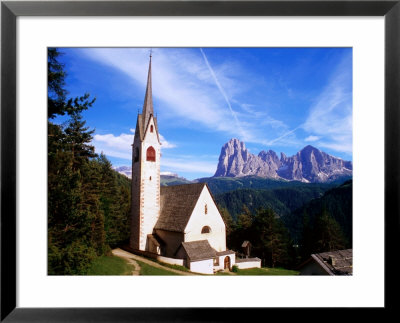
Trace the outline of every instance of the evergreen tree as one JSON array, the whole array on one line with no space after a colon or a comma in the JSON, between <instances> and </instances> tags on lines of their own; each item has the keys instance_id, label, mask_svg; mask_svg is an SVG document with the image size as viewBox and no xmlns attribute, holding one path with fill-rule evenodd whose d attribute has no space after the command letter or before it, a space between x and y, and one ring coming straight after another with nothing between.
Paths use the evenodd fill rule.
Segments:
<instances>
[{"instance_id":1,"label":"evergreen tree","mask_svg":"<svg viewBox=\"0 0 400 323\"><path fill-rule=\"evenodd\" d=\"M313 253L317 252L323 252L344 249L346 245L346 242L342 231L337 221L324 209L320 215L315 219L315 223L313 231Z\"/></svg>"},{"instance_id":2,"label":"evergreen tree","mask_svg":"<svg viewBox=\"0 0 400 323\"><path fill-rule=\"evenodd\" d=\"M239 229L244 230L248 230L252 225L253 219L252 215L250 211L246 205L243 205L242 207L242 211L238 216L237 225Z\"/></svg>"},{"instance_id":3,"label":"evergreen tree","mask_svg":"<svg viewBox=\"0 0 400 323\"><path fill-rule=\"evenodd\" d=\"M73 115L68 125L65 130L65 141L66 149L72 153L72 163L75 170L80 168L84 162L89 160L89 159L97 156L94 151L94 146L90 145L90 143L93 139L92 135L95 130L89 130L89 128L85 127L86 121L83 121L81 114L78 113Z\"/></svg>"},{"instance_id":4,"label":"evergreen tree","mask_svg":"<svg viewBox=\"0 0 400 323\"><path fill-rule=\"evenodd\" d=\"M253 217L250 211L247 207L248 206L243 205L242 207L242 211L238 216L236 225L234 230L231 234L231 238L230 243L231 243L233 248L237 250L241 250L241 246L244 240L249 240L249 238L252 234L251 229L253 222Z\"/></svg>"},{"instance_id":5,"label":"evergreen tree","mask_svg":"<svg viewBox=\"0 0 400 323\"><path fill-rule=\"evenodd\" d=\"M89 101L87 93L83 97L66 100L65 79L64 65L58 62L60 54L57 49L49 49L48 64L48 118L52 119L59 115L69 114L71 118L66 128L61 125L48 121L48 274L84 274L95 256L104 252L104 222L98 196L98 188L96 184L95 171L90 164L90 159L94 157L94 147L89 144L92 139L92 131L85 127L85 123L82 119L81 112L89 107L95 100Z\"/></svg>"},{"instance_id":6,"label":"evergreen tree","mask_svg":"<svg viewBox=\"0 0 400 323\"><path fill-rule=\"evenodd\" d=\"M130 222L130 185L118 184L118 177L123 175L118 174L113 170L110 162L102 152L96 161L100 164L100 169L102 188L100 194L101 207L104 213L105 221L106 241L112 248L125 241L129 238Z\"/></svg>"},{"instance_id":7,"label":"evergreen tree","mask_svg":"<svg viewBox=\"0 0 400 323\"><path fill-rule=\"evenodd\" d=\"M64 70L64 65L58 61L61 54L56 48L49 48L48 51L48 118L51 119L57 115L61 115L65 114L64 110L67 93L65 89L65 80L66 74Z\"/></svg>"},{"instance_id":8,"label":"evergreen tree","mask_svg":"<svg viewBox=\"0 0 400 323\"><path fill-rule=\"evenodd\" d=\"M303 213L302 224L302 231L300 240L301 250L301 258L303 259L307 259L311 254L314 248L315 239L314 236L314 232L310 217L306 211L305 209Z\"/></svg>"},{"instance_id":9,"label":"evergreen tree","mask_svg":"<svg viewBox=\"0 0 400 323\"><path fill-rule=\"evenodd\" d=\"M67 114L71 116L78 113L78 114L92 106L96 99L89 100L90 95L87 93L80 97L67 99L68 92L65 88L65 79L67 75L64 69L66 67L58 60L62 54L57 48L49 48L48 51L48 118L53 120L56 116Z\"/></svg>"},{"instance_id":10,"label":"evergreen tree","mask_svg":"<svg viewBox=\"0 0 400 323\"><path fill-rule=\"evenodd\" d=\"M253 247L253 251L261 257L267 265L274 267L277 265L286 265L290 263L290 253L291 243L288 232L279 218L278 219L272 209L260 209L255 216L252 228L252 236L254 240Z\"/></svg>"}]
</instances>

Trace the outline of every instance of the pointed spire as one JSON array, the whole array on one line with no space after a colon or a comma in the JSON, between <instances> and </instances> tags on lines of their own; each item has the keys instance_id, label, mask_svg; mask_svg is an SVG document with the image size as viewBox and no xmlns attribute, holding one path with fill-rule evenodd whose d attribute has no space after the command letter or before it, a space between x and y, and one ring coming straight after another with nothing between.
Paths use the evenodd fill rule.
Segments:
<instances>
[{"instance_id":1,"label":"pointed spire","mask_svg":"<svg viewBox=\"0 0 400 323\"><path fill-rule=\"evenodd\" d=\"M150 116L154 114L153 110L152 89L151 67L151 62L152 54L150 50L150 56L148 74L147 84L145 98L142 113L143 126L143 130L145 130L150 118Z\"/></svg>"}]
</instances>

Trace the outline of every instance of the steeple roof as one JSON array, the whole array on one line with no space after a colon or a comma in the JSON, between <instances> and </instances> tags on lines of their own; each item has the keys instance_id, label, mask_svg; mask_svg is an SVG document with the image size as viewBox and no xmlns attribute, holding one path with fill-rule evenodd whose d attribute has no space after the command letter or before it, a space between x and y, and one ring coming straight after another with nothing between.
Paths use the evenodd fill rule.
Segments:
<instances>
[{"instance_id":1,"label":"steeple roof","mask_svg":"<svg viewBox=\"0 0 400 323\"><path fill-rule=\"evenodd\" d=\"M143 108L142 113L142 122L143 122L142 126L143 132L144 132L148 124L151 115L154 115L153 107L152 92L152 87L151 66L151 55L150 53L150 58L149 65L147 82L146 91Z\"/></svg>"},{"instance_id":2,"label":"steeple roof","mask_svg":"<svg viewBox=\"0 0 400 323\"><path fill-rule=\"evenodd\" d=\"M137 119L135 132L139 137L142 142L144 140L147 129L149 126L151 117L152 117L158 141L161 144L158 131L157 119L154 115L152 95L152 87L151 64L151 53L150 57L148 74L146 90L144 102L142 113L137 115Z\"/></svg>"}]
</instances>

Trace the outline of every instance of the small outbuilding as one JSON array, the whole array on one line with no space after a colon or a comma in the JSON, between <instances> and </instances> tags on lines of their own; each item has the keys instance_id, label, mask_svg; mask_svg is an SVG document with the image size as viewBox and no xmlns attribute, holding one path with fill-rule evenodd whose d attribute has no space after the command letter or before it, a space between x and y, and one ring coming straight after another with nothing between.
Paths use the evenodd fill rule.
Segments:
<instances>
[{"instance_id":1,"label":"small outbuilding","mask_svg":"<svg viewBox=\"0 0 400 323\"><path fill-rule=\"evenodd\" d=\"M340 250L320 253L316 254L312 254L311 257L299 266L298 269L300 271L300 275L352 275L352 249L348 249L344 250Z\"/></svg>"},{"instance_id":2,"label":"small outbuilding","mask_svg":"<svg viewBox=\"0 0 400 323\"><path fill-rule=\"evenodd\" d=\"M180 258L184 259L184 265L188 268L193 272L203 273L208 274L214 274L214 263L217 256L215 249L213 249L207 240L198 240L200 241L182 242L181 246L178 250L176 256Z\"/></svg>"}]
</instances>

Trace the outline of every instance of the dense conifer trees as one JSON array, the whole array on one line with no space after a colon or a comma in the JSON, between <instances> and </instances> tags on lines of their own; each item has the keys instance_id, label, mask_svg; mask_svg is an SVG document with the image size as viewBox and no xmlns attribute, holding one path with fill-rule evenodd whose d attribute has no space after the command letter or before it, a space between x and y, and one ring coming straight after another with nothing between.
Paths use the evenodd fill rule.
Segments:
<instances>
[{"instance_id":1,"label":"dense conifer trees","mask_svg":"<svg viewBox=\"0 0 400 323\"><path fill-rule=\"evenodd\" d=\"M94 258L108 253L110 249L128 238L129 234L129 215L130 187L129 180L113 170L110 163L103 154L97 156L91 143L94 130L88 128L81 113L92 106L95 100L88 94L75 98L67 98L68 93L65 89L65 75L64 66L57 60L61 54L55 49L48 49L48 56L48 172L48 273L55 275L68 275L85 274ZM53 120L62 115L69 115L69 120L64 124L57 124Z\"/></svg>"}]
</instances>

